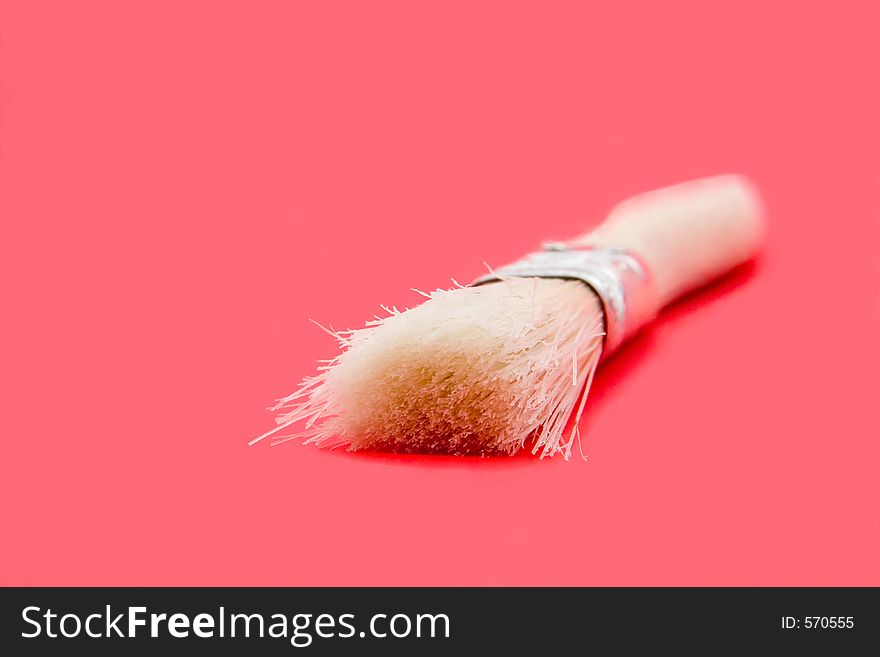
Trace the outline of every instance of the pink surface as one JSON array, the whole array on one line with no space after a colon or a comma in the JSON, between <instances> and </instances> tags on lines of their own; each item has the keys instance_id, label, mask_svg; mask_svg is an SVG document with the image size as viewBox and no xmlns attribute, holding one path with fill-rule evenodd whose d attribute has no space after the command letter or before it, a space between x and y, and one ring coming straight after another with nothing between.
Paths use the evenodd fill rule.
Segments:
<instances>
[{"instance_id":1,"label":"pink surface","mask_svg":"<svg viewBox=\"0 0 880 657\"><path fill-rule=\"evenodd\" d=\"M623 3L463 3L111 2L5 2L0 13L0 212L2 457L0 467L0 583L116 585L511 584L880 584L880 513L877 394L880 260L880 55L871 3L798 3L785 10L764 2L627 5ZM611 204L634 192L726 170L748 173L762 186L770 209L770 240L762 263L679 305L599 373L585 423L587 462L350 455L297 446L247 448L246 441L272 425L264 406L292 389L336 345L308 320L357 327L383 303L405 306L420 299L409 287L431 288L470 278L551 238L569 237L598 221Z\"/></svg>"}]
</instances>

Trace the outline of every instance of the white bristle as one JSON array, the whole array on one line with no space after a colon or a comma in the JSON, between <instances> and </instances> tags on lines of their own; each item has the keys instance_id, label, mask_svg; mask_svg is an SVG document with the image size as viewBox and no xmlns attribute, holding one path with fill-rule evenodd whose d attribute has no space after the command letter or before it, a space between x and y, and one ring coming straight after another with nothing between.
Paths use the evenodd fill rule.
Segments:
<instances>
[{"instance_id":1,"label":"white bristle","mask_svg":"<svg viewBox=\"0 0 880 657\"><path fill-rule=\"evenodd\" d=\"M569 459L583 402L579 406L574 425L564 436L565 429L581 395L585 398L602 350L603 318L599 298L584 284L576 281L510 278L494 284L433 291L422 305L402 312L391 308L387 317L369 322L364 329L339 332L325 329L339 341L342 352L320 368L320 374L305 380L298 391L276 403L276 428L251 442L274 435L273 444L300 437L321 447L460 454L512 453L529 444L542 457L561 453ZM278 431L303 421L300 432L281 436Z\"/></svg>"}]
</instances>

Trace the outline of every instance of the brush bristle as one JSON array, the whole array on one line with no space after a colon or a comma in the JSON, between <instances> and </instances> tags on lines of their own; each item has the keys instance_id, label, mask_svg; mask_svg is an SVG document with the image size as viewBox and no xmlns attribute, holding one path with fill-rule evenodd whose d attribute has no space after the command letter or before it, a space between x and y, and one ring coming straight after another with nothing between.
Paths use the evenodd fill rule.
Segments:
<instances>
[{"instance_id":1,"label":"brush bristle","mask_svg":"<svg viewBox=\"0 0 880 657\"><path fill-rule=\"evenodd\" d=\"M389 316L371 321L363 329L332 333L343 351L320 368L319 374L304 381L297 392L280 400L271 410L277 411L277 427L253 442L275 433L273 444L300 437L320 447L346 446L352 450L465 454L513 453L528 444L542 457L561 453L569 459L577 432L577 425L601 351L603 331L601 305L595 294L581 282L554 279L514 278L491 284L431 292L424 303L407 311L388 310ZM282 436L276 432L303 421L302 431ZM572 429L564 431L581 398Z\"/></svg>"}]
</instances>

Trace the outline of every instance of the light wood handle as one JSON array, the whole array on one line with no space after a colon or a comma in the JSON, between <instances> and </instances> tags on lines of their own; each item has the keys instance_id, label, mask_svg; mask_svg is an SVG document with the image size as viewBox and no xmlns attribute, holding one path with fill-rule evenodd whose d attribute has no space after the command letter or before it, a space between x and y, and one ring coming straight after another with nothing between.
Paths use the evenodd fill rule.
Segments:
<instances>
[{"instance_id":1,"label":"light wood handle","mask_svg":"<svg viewBox=\"0 0 880 657\"><path fill-rule=\"evenodd\" d=\"M654 278L659 309L683 294L702 285L755 256L763 244L765 232L764 209L755 185L745 177L737 175L723 175L696 180L635 196L617 205L603 223L588 233L567 243L571 246L597 246L627 249L644 259Z\"/></svg>"}]
</instances>

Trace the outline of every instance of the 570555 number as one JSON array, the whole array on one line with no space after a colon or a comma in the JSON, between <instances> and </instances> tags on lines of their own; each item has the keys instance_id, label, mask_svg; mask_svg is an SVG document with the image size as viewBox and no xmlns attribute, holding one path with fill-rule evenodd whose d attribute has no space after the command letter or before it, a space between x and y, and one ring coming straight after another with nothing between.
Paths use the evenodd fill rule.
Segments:
<instances>
[{"instance_id":1,"label":"570555 number","mask_svg":"<svg viewBox=\"0 0 880 657\"><path fill-rule=\"evenodd\" d=\"M844 617L807 616L799 618L790 616L783 616L781 620L781 626L785 629L850 629L854 627L854 617L850 616Z\"/></svg>"}]
</instances>

